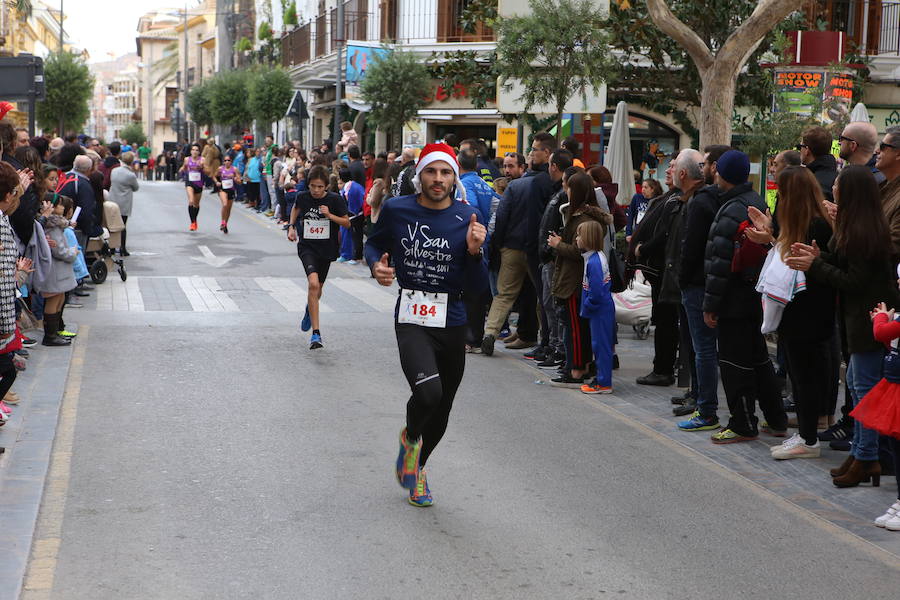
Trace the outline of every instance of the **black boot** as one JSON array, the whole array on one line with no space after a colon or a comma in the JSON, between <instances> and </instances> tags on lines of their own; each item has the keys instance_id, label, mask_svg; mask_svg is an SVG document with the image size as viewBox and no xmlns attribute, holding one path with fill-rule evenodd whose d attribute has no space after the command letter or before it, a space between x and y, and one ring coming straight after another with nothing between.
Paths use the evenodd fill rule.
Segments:
<instances>
[{"instance_id":1,"label":"black boot","mask_svg":"<svg viewBox=\"0 0 900 600\"><path fill-rule=\"evenodd\" d=\"M59 329L59 313L53 314L44 313L44 336L41 344L47 346L66 346L71 344L71 341L60 336L56 333Z\"/></svg>"}]
</instances>

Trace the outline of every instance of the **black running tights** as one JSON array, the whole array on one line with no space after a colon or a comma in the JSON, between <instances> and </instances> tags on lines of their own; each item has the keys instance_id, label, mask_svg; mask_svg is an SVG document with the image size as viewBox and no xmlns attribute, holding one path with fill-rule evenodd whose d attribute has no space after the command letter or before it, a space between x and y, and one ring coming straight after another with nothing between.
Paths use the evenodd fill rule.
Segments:
<instances>
[{"instance_id":1,"label":"black running tights","mask_svg":"<svg viewBox=\"0 0 900 600\"><path fill-rule=\"evenodd\" d=\"M466 325L443 328L432 328L409 324L396 324L395 329L402 369L410 387L412 394L407 404L407 438L413 440L422 437L422 445L419 463L424 467L428 458L445 433L454 398L463 376L465 364L465 346L467 329Z\"/></svg>"},{"instance_id":2,"label":"black running tights","mask_svg":"<svg viewBox=\"0 0 900 600\"><path fill-rule=\"evenodd\" d=\"M0 354L0 377L3 377L0 381L0 401L5 396L12 386L17 376L17 371L13 362L14 352L8 352L10 353Z\"/></svg>"}]
</instances>

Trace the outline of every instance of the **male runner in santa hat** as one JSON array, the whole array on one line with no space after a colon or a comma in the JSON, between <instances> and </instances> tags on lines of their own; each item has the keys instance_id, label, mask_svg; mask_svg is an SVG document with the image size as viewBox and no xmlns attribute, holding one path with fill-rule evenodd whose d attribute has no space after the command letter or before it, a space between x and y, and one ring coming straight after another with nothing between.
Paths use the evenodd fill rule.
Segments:
<instances>
[{"instance_id":1,"label":"male runner in santa hat","mask_svg":"<svg viewBox=\"0 0 900 600\"><path fill-rule=\"evenodd\" d=\"M392 198L386 202L365 248L365 256L374 276L381 285L390 286L396 277L400 288L395 315L395 328L401 365L411 390L405 427L400 433L400 450L396 465L396 474L400 485L409 490L409 502L415 506L430 506L433 501L426 479L424 465L446 430L455 394L464 373L467 319L463 291L478 293L488 285L482 249L487 230L472 206L454 199L455 190L461 187L457 157L450 146L442 143L425 145L417 163L414 183L417 194Z\"/></svg>"}]
</instances>

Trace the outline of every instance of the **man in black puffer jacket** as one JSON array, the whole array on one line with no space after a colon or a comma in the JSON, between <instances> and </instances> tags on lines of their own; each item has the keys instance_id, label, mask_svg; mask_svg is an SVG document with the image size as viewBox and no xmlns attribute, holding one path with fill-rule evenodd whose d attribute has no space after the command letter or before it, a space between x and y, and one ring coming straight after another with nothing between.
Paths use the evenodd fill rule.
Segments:
<instances>
[{"instance_id":1,"label":"man in black puffer jacket","mask_svg":"<svg viewBox=\"0 0 900 600\"><path fill-rule=\"evenodd\" d=\"M755 287L765 256L763 252L754 256L752 242L739 240L739 228L748 221L748 207L753 206L765 213L766 204L747 181L750 167L749 157L741 151L730 150L722 155L717 162L716 183L721 191L720 208L709 231L705 257L705 293L703 302L704 320L709 327L717 328L720 373L731 416L727 427L711 436L713 443L722 444L752 440L758 436L757 419L754 406L757 400L771 430L786 431L787 419L781 400L780 390L764 337L761 333L762 309L760 296ZM741 249L740 264L735 264L736 245Z\"/></svg>"},{"instance_id":2,"label":"man in black puffer jacket","mask_svg":"<svg viewBox=\"0 0 900 600\"><path fill-rule=\"evenodd\" d=\"M822 127L813 127L804 131L800 148L801 161L814 175L821 188L826 200L834 202L832 188L837 175L837 164L832 152L833 139L829 131Z\"/></svg>"}]
</instances>

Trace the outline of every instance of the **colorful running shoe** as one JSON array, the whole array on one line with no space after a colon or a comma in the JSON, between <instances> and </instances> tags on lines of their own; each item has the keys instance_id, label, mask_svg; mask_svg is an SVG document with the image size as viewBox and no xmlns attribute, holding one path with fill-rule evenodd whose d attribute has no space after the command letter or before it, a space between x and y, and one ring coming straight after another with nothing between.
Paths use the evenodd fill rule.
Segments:
<instances>
[{"instance_id":1,"label":"colorful running shoe","mask_svg":"<svg viewBox=\"0 0 900 600\"><path fill-rule=\"evenodd\" d=\"M587 384L583 384L580 389L582 393L587 394L611 394L613 391L610 386L601 386L597 381Z\"/></svg>"},{"instance_id":2,"label":"colorful running shoe","mask_svg":"<svg viewBox=\"0 0 900 600\"><path fill-rule=\"evenodd\" d=\"M73 338L77 337L77 333L68 331L66 330L62 330L57 332L57 335L61 337L68 338Z\"/></svg>"},{"instance_id":3,"label":"colorful running shoe","mask_svg":"<svg viewBox=\"0 0 900 600\"><path fill-rule=\"evenodd\" d=\"M400 448L398 457L396 463L396 474L398 482L405 489L413 490L416 486L418 478L419 468L419 457L421 446L421 441L409 442L406 436L406 427L401 431L400 438Z\"/></svg>"},{"instance_id":4,"label":"colorful running shoe","mask_svg":"<svg viewBox=\"0 0 900 600\"><path fill-rule=\"evenodd\" d=\"M189 227L189 230L191 231L195 231L199 228L198 227L196 222L192 222Z\"/></svg>"},{"instance_id":5,"label":"colorful running shoe","mask_svg":"<svg viewBox=\"0 0 900 600\"><path fill-rule=\"evenodd\" d=\"M411 505L419 507L428 507L433 505L433 499L427 483L425 468L419 470L418 476L414 488L410 489L408 501Z\"/></svg>"},{"instance_id":6,"label":"colorful running shoe","mask_svg":"<svg viewBox=\"0 0 900 600\"><path fill-rule=\"evenodd\" d=\"M687 431L700 431L716 429L720 427L718 418L714 416L707 418L702 417L699 411L694 411L690 419L678 422L677 427L682 430Z\"/></svg>"},{"instance_id":7,"label":"colorful running shoe","mask_svg":"<svg viewBox=\"0 0 900 600\"><path fill-rule=\"evenodd\" d=\"M7 415L12 413L12 409L8 406L6 404L4 401L0 400L0 411Z\"/></svg>"},{"instance_id":8,"label":"colorful running shoe","mask_svg":"<svg viewBox=\"0 0 900 600\"><path fill-rule=\"evenodd\" d=\"M310 346L310 350L319 349L324 347L322 342L321 335L317 333L313 333L311 337Z\"/></svg>"},{"instance_id":9,"label":"colorful running shoe","mask_svg":"<svg viewBox=\"0 0 900 600\"><path fill-rule=\"evenodd\" d=\"M712 434L711 439L712 443L717 444L727 444L748 441L756 440L758 436L744 436L728 428L726 428L716 433Z\"/></svg>"},{"instance_id":10,"label":"colorful running shoe","mask_svg":"<svg viewBox=\"0 0 900 600\"><path fill-rule=\"evenodd\" d=\"M228 229L227 222L223 221L222 221L220 226L220 230L225 234L228 234Z\"/></svg>"},{"instance_id":11,"label":"colorful running shoe","mask_svg":"<svg viewBox=\"0 0 900 600\"><path fill-rule=\"evenodd\" d=\"M336 262L341 263L345 263L349 261L349 259L345 258L342 256L336 260Z\"/></svg>"},{"instance_id":12,"label":"colorful running shoe","mask_svg":"<svg viewBox=\"0 0 900 600\"><path fill-rule=\"evenodd\" d=\"M309 312L309 308L307 304L304 316L301 322L301 331L305 332L311 330L311 320Z\"/></svg>"},{"instance_id":13,"label":"colorful running shoe","mask_svg":"<svg viewBox=\"0 0 900 600\"><path fill-rule=\"evenodd\" d=\"M760 424L760 430L774 437L787 437L787 430L780 430L770 427L766 421L762 421Z\"/></svg>"}]
</instances>

